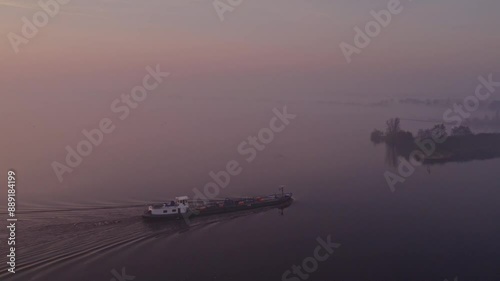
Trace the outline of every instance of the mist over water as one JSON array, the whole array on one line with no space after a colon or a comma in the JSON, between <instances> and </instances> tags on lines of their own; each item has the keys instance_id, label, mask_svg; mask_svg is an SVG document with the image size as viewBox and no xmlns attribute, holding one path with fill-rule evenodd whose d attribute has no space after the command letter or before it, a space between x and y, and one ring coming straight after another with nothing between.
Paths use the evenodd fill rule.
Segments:
<instances>
[{"instance_id":1,"label":"mist over water","mask_svg":"<svg viewBox=\"0 0 500 281\"><path fill-rule=\"evenodd\" d=\"M332 280L355 281L499 281L500 252L499 198L500 131L500 21L498 0L444 0L440 1L382 0L230 0L159 0L137 1L97 0L0 0L0 166L0 218L0 279L10 281L164 281L277 281ZM402 175L401 165L417 147L416 141L429 136L432 126L447 130L449 138L412 171L390 184L386 174ZM207 215L181 220L151 222L145 219L174 218L185 209L157 205L184 195L196 200L201 193L210 199L269 196L262 198L230 200L188 208ZM447 110L465 101L482 101L457 131L445 118ZM279 196L282 186L294 196ZM285 200L288 205L267 205Z\"/></svg>"},{"instance_id":2,"label":"mist over water","mask_svg":"<svg viewBox=\"0 0 500 281\"><path fill-rule=\"evenodd\" d=\"M326 265L313 274L315 278L362 280L438 280L460 276L464 279L493 280L500 243L495 237L500 230L496 219L500 213L497 204L499 174L493 172L500 163L499 159L432 166L429 170L422 166L392 194L384 177L384 171L395 169L386 163L384 145L374 146L368 138L373 128L383 128L386 119L397 116L413 119L439 119L443 109L401 105L394 106L352 105L299 100L275 101L200 100L168 98L168 103L152 102L146 105L148 112L135 112L136 116L123 123L70 174L66 174L62 184L57 183L55 175L47 172L40 183L53 182L35 191L34 176L19 168L19 242L19 273L11 280L107 280L112 278L111 270L126 267L127 273L143 280L160 280L157 276L168 275L165 280L199 280L209 278L224 280L278 280L291 265L300 263L314 249L317 237L331 235L333 241L341 244ZM149 224L142 221L140 215L148 203L165 201L181 195L194 196L192 188L200 188L212 180L208 172L222 170L230 159L238 161L243 169L242 173L231 178L230 185L221 190L219 197L275 194L279 185L286 185L286 191L294 193L295 202L283 211L272 209L195 220L190 227L179 221ZM236 151L239 144L269 124L273 109L285 106L297 117L249 163ZM402 127L409 130L432 127L430 123L403 120Z\"/></svg>"}]
</instances>

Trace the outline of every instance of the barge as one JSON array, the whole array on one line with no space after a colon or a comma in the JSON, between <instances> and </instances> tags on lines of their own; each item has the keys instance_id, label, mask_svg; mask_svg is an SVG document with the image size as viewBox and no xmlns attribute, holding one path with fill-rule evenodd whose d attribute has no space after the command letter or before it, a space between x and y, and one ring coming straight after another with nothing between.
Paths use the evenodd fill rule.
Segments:
<instances>
[{"instance_id":1,"label":"barge","mask_svg":"<svg viewBox=\"0 0 500 281\"><path fill-rule=\"evenodd\" d=\"M190 217L205 216L240 211L260 208L274 206L280 207L278 206L289 204L293 201L292 197L292 193L284 193L276 194L266 196L256 197L227 198L219 200L210 200L206 201L198 200L191 200L186 196L175 197L175 201L168 202L149 206L142 216L145 219L156 219L171 220L180 219L184 217Z\"/></svg>"}]
</instances>

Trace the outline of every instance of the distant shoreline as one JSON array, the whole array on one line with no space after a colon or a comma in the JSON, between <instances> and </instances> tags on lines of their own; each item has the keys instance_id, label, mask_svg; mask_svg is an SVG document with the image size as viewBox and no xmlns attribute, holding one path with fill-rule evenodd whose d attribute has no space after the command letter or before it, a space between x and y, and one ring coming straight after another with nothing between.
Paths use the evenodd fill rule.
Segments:
<instances>
[{"instance_id":1,"label":"distant shoreline","mask_svg":"<svg viewBox=\"0 0 500 281\"><path fill-rule=\"evenodd\" d=\"M468 127L462 126L453 129L452 135L448 135L444 125L436 125L433 129L427 130L420 130L416 137L410 132L398 129L388 129L385 133L378 130L374 130L371 135L371 141L376 144L385 143L393 157L401 156L408 160L414 151L424 151L423 147L428 146L432 143L433 153L425 155L422 164L441 164L449 162L463 162L475 160L485 160L489 159L500 158L500 133L480 133L476 134L472 133ZM430 141L434 138L440 138L445 141L440 142Z\"/></svg>"}]
</instances>

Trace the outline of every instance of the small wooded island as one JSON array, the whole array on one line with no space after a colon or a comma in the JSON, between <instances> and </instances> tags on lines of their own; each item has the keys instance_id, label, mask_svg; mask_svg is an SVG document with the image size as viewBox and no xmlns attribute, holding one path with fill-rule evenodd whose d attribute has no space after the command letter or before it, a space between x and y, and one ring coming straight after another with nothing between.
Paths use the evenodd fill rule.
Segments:
<instances>
[{"instance_id":1,"label":"small wooded island","mask_svg":"<svg viewBox=\"0 0 500 281\"><path fill-rule=\"evenodd\" d=\"M451 134L448 134L445 124L436 125L429 129L419 130L415 137L410 131L405 131L400 128L400 118L394 118L386 121L386 128L385 132L378 130L373 131L370 138L372 142L376 144L385 143L392 155L404 157L405 159L413 158L417 159L425 164L435 164L440 163L490 159L500 157L500 133L483 133L475 134L466 126L459 126L451 129Z\"/></svg>"}]
</instances>

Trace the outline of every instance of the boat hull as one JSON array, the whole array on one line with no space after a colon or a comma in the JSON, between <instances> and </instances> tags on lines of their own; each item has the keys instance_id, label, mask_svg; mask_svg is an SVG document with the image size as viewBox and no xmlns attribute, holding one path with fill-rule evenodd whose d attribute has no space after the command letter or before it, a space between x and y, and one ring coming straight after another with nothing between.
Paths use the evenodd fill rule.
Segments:
<instances>
[{"instance_id":1,"label":"boat hull","mask_svg":"<svg viewBox=\"0 0 500 281\"><path fill-rule=\"evenodd\" d=\"M220 206L209 208L197 209L190 213L183 214L154 215L149 212L145 212L142 216L145 220L178 220L187 217L191 218L196 217L213 215L227 213L249 210L262 208L275 206L278 207L284 205L289 205L293 200L291 194L288 196L280 197L275 200L264 202L253 202L241 205L225 206Z\"/></svg>"}]
</instances>

